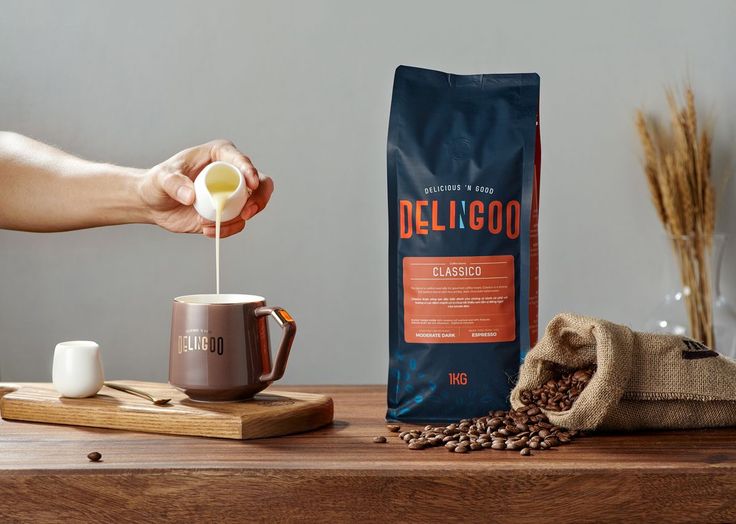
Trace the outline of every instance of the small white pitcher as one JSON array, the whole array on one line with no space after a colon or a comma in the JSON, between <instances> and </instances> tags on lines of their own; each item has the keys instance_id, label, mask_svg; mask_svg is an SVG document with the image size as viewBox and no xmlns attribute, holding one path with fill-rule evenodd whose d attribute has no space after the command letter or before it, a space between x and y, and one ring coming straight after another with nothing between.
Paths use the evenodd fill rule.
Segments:
<instances>
[{"instance_id":1,"label":"small white pitcher","mask_svg":"<svg viewBox=\"0 0 736 524\"><path fill-rule=\"evenodd\" d=\"M250 192L246 186L244 177L238 168L233 165L223 161L217 161L210 164L203 169L194 181L195 199L194 206L197 212L204 218L211 221L216 221L216 206L208 187L208 183L217 180L237 180L237 187L225 202L222 212L221 221L226 222L235 218L239 215L244 207Z\"/></svg>"}]
</instances>

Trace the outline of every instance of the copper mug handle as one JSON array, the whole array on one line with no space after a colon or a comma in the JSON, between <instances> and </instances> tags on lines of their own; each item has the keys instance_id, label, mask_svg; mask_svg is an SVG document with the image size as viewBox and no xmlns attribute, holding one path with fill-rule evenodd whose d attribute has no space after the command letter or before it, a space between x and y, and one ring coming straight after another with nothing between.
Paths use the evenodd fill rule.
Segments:
<instances>
[{"instance_id":1,"label":"copper mug handle","mask_svg":"<svg viewBox=\"0 0 736 524\"><path fill-rule=\"evenodd\" d=\"M265 306L255 309L255 315L257 318L267 316L273 317L282 329L282 339L270 372L262 374L258 379L262 382L272 382L281 378L284 374L292 344L295 336L297 327L295 322L289 313L284 309L280 307L274 307Z\"/></svg>"}]
</instances>

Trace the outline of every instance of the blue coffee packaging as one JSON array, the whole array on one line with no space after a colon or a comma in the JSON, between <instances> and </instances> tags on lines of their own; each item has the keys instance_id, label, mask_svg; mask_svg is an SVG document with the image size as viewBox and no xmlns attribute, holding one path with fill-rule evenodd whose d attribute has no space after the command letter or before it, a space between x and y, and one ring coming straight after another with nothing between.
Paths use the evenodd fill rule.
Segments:
<instances>
[{"instance_id":1,"label":"blue coffee packaging","mask_svg":"<svg viewBox=\"0 0 736 524\"><path fill-rule=\"evenodd\" d=\"M538 210L541 154L539 124L539 76L533 73L459 75L401 65L395 72L388 138L389 288L389 336L388 419L415 422L447 421L484 415L490 410L508 408L510 391L524 356L537 339L538 279Z\"/></svg>"}]
</instances>

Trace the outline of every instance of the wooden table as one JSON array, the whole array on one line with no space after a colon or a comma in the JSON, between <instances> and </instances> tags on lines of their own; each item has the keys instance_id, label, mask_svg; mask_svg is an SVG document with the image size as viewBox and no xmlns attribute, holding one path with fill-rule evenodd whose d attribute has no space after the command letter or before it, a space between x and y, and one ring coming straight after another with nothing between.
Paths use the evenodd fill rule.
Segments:
<instances>
[{"instance_id":1,"label":"wooden table","mask_svg":"<svg viewBox=\"0 0 736 524\"><path fill-rule=\"evenodd\" d=\"M387 444L372 444L375 435L388 435L384 425L385 387L335 387L288 387L290 390L328 392L335 400L335 424L312 433L255 441L236 441L171 436L1 421L0 426L0 522L55 522L76 519L106 522L165 520L178 522L315 521L522 522L651 521L736 522L736 430L652 433L626 436L608 435L594 436L527 458L515 452L483 451L460 455L437 449L411 451L393 435ZM103 453L103 462L90 463L85 456L93 450Z\"/></svg>"}]
</instances>

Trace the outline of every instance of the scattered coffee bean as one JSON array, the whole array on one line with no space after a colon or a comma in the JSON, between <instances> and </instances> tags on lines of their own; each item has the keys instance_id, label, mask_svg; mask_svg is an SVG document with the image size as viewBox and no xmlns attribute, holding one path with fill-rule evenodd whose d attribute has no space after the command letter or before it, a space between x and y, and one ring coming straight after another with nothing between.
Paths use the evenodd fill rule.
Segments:
<instances>
[{"instance_id":1,"label":"scattered coffee bean","mask_svg":"<svg viewBox=\"0 0 736 524\"><path fill-rule=\"evenodd\" d=\"M531 454L531 449L527 447L525 447L520 451L520 455L525 456L530 456Z\"/></svg>"},{"instance_id":2,"label":"scattered coffee bean","mask_svg":"<svg viewBox=\"0 0 736 524\"><path fill-rule=\"evenodd\" d=\"M386 437L382 436L377 436L373 438L373 442L376 443L386 443L387 441Z\"/></svg>"},{"instance_id":3,"label":"scattered coffee bean","mask_svg":"<svg viewBox=\"0 0 736 524\"><path fill-rule=\"evenodd\" d=\"M87 456L88 459L93 462L97 462L101 460L102 456L101 453L97 452L90 452Z\"/></svg>"},{"instance_id":4,"label":"scattered coffee bean","mask_svg":"<svg viewBox=\"0 0 736 524\"><path fill-rule=\"evenodd\" d=\"M399 425L391 425L391 424L386 426L388 430L388 431L396 433L400 431L400 429L401 429Z\"/></svg>"}]
</instances>

